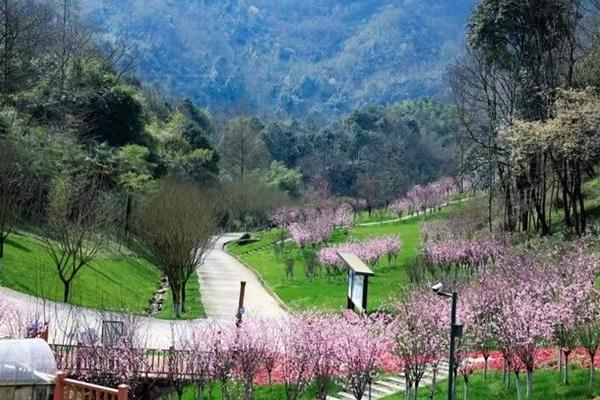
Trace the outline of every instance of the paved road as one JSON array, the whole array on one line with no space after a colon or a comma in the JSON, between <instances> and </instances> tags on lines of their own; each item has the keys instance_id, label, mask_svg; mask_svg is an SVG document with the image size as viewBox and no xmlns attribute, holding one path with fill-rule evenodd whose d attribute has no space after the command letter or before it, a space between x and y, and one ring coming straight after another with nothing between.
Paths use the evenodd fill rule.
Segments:
<instances>
[{"instance_id":1,"label":"paved road","mask_svg":"<svg viewBox=\"0 0 600 400\"><path fill-rule=\"evenodd\" d=\"M213 249L207 256L204 264L199 271L198 276L203 305L208 317L217 319L234 317L237 310L240 287L240 281L246 281L245 310L247 316L253 316L263 318L275 318L283 316L284 312L280 305L261 284L257 276L223 249L224 243L239 238L241 234L227 234L222 236L217 240Z\"/></svg>"},{"instance_id":2,"label":"paved road","mask_svg":"<svg viewBox=\"0 0 600 400\"><path fill-rule=\"evenodd\" d=\"M77 338L71 336L71 332L80 332L87 328L91 328L100 333L102 329L102 321L115 320L124 321L127 325L136 327L136 340L140 346L155 348L167 348L178 341L182 334L190 324L202 324L208 322L204 320L182 321L170 321L138 316L126 316L120 314L73 306L68 304L48 301L14 291L0 286L0 337L21 337L24 328L31 320L50 321L50 342L68 344L76 342Z\"/></svg>"},{"instance_id":3,"label":"paved road","mask_svg":"<svg viewBox=\"0 0 600 400\"><path fill-rule=\"evenodd\" d=\"M140 346L152 348L166 348L178 342L183 334L192 326L210 323L212 319L224 320L235 317L240 280L247 280L246 301L247 299L246 315L260 317L280 317L285 313L274 298L261 286L257 277L249 270L223 250L223 244L227 241L234 239L240 235L223 235L216 241L214 249L209 253L199 272L200 291L209 319L201 319L186 321L170 321L138 316L126 316L121 314L101 311L44 300L0 286L0 338L21 336L24 328L29 321L38 320L50 321L50 342L59 343L71 343L77 340L69 336L73 332L79 332L86 328L93 328L100 334L103 320L122 320L137 328L136 340Z\"/></svg>"}]
</instances>

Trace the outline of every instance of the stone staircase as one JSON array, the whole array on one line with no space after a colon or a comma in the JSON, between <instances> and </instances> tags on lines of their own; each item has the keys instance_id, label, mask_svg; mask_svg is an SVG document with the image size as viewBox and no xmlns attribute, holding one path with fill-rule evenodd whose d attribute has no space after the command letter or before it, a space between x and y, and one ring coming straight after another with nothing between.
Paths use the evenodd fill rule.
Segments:
<instances>
[{"instance_id":1,"label":"stone staircase","mask_svg":"<svg viewBox=\"0 0 600 400\"><path fill-rule=\"evenodd\" d=\"M371 389L371 397L369 398L368 389L363 398L363 400L376 400L400 393L405 391L405 380L403 375L392 375L373 382ZM356 400L350 389L348 389L331 396L327 396L327 400ZM437 379L438 384L442 380L446 379L448 375L448 362L444 361L438 366ZM431 385L433 376L433 369L428 367L419 385L420 389Z\"/></svg>"}]
</instances>

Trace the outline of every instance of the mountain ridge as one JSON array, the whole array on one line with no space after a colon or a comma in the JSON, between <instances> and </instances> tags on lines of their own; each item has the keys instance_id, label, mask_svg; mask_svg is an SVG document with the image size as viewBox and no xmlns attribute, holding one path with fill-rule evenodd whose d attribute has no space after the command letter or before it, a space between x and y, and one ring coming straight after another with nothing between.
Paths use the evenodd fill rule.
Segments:
<instances>
[{"instance_id":1,"label":"mountain ridge","mask_svg":"<svg viewBox=\"0 0 600 400\"><path fill-rule=\"evenodd\" d=\"M310 0L306 1L242 0L184 0L174 1L146 0L84 0L81 5L82 12L100 31L107 42L121 41L131 44L131 55L137 60L139 76L177 97L189 97L210 110L237 114L245 112L266 113L296 117L314 114L328 119L366 105L386 105L406 99L435 96L443 97L446 90L443 79L444 69L462 49L465 23L476 1L393 0Z\"/></svg>"}]
</instances>

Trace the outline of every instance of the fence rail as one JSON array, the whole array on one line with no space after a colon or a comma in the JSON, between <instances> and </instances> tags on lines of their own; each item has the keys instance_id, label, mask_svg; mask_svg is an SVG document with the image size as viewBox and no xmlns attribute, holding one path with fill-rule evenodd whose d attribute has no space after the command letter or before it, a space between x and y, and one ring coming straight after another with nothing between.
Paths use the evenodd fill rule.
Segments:
<instances>
[{"instance_id":1,"label":"fence rail","mask_svg":"<svg viewBox=\"0 0 600 400\"><path fill-rule=\"evenodd\" d=\"M108 388L71 379L67 379L65 372L58 372L53 396L53 400L127 400L129 391L129 386L125 385L121 385L116 389Z\"/></svg>"},{"instance_id":2,"label":"fence rail","mask_svg":"<svg viewBox=\"0 0 600 400\"><path fill-rule=\"evenodd\" d=\"M158 349L127 349L98 346L72 345L59 345L51 344L50 346L54 354L58 369L77 376L81 374L124 369L141 377L154 378L188 379L194 377L193 353L189 351L170 349L166 350Z\"/></svg>"}]
</instances>

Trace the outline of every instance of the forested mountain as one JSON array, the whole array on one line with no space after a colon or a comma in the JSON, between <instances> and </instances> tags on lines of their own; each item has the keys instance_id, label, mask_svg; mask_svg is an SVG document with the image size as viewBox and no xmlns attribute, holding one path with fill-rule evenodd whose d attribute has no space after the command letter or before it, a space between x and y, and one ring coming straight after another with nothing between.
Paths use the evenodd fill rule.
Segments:
<instances>
[{"instance_id":1,"label":"forested mountain","mask_svg":"<svg viewBox=\"0 0 600 400\"><path fill-rule=\"evenodd\" d=\"M101 33L107 43L121 41L127 44L141 78L170 92L176 97L192 97L196 103L215 112L275 114L297 117L313 116L330 120L332 116L349 112L366 105L387 105L401 100L446 93L443 77L446 66L462 50L465 24L476 0L307 0L303 1L287 0L83 0L80 10Z\"/></svg>"}]
</instances>

